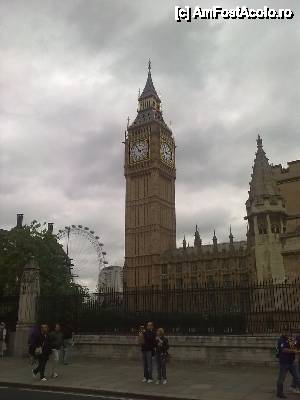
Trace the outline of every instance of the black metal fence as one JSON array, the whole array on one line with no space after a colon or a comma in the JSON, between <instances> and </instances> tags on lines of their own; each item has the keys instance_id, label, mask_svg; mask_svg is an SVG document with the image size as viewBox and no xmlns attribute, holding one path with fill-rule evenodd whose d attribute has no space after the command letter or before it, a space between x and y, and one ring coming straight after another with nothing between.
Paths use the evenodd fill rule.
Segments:
<instances>
[{"instance_id":1,"label":"black metal fence","mask_svg":"<svg viewBox=\"0 0 300 400\"><path fill-rule=\"evenodd\" d=\"M0 294L0 321L2 321L6 323L10 331L15 331L18 316L19 294L15 293L12 293L8 294Z\"/></svg>"},{"instance_id":2,"label":"black metal fence","mask_svg":"<svg viewBox=\"0 0 300 400\"><path fill-rule=\"evenodd\" d=\"M53 297L41 297L39 303L39 320L52 324L56 322L71 324L77 333L122 334L135 334L139 326L150 320L154 322L156 326L164 327L169 334L186 335L240 334L257 335L276 334L281 332L283 327L293 331L300 330L300 280L278 284L271 282L248 284L237 286L204 286L191 289L187 288L178 289L174 288L159 289L153 288L126 289L123 293L108 290L104 292L87 295L76 293L67 296Z\"/></svg>"}]
</instances>

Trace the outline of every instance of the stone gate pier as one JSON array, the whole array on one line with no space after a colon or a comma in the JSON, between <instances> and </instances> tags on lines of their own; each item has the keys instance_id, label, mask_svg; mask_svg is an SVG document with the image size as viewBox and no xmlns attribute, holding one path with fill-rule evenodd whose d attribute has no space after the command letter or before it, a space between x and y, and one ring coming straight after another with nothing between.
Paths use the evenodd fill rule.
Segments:
<instances>
[{"instance_id":1,"label":"stone gate pier","mask_svg":"<svg viewBox=\"0 0 300 400\"><path fill-rule=\"evenodd\" d=\"M39 267L32 256L26 265L23 273L20 288L20 292L18 316L18 320L16 328L14 347L14 356L24 356L28 354L28 338L30 330L37 320L38 300L40 294L40 290Z\"/></svg>"}]
</instances>

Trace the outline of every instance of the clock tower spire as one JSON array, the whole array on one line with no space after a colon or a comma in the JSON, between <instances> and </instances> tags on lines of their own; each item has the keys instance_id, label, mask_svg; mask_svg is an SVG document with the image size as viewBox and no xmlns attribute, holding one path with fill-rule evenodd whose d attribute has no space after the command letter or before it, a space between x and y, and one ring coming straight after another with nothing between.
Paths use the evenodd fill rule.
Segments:
<instances>
[{"instance_id":1,"label":"clock tower spire","mask_svg":"<svg viewBox=\"0 0 300 400\"><path fill-rule=\"evenodd\" d=\"M160 285L160 258L163 253L176 247L175 183L176 176L175 163L175 141L171 130L164 121L161 110L161 101L153 84L151 72L151 63L149 59L147 80L143 90L138 99L138 110L136 118L127 128L128 133L125 143L125 158L124 173L126 181L125 239L125 256L124 285L128 287L140 287Z\"/></svg>"}]
</instances>

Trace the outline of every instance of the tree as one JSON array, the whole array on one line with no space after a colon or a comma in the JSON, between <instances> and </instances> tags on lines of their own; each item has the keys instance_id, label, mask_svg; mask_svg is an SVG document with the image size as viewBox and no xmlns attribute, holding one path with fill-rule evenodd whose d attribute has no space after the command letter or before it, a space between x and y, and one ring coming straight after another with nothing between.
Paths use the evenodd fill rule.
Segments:
<instances>
[{"instance_id":1,"label":"tree","mask_svg":"<svg viewBox=\"0 0 300 400\"><path fill-rule=\"evenodd\" d=\"M67 256L62 247L58 242L55 235L49 233L46 228L46 222L42 225L35 220L29 225L25 225L21 228L16 227L8 231L0 230L0 293L18 290L24 266L28 261L30 256L34 256L40 268L41 293L44 295L52 295L67 294L81 288L72 281L69 267L70 261Z\"/></svg>"}]
</instances>

